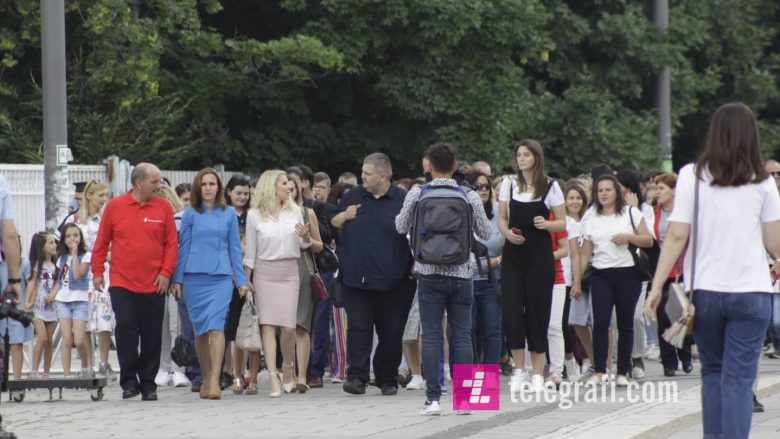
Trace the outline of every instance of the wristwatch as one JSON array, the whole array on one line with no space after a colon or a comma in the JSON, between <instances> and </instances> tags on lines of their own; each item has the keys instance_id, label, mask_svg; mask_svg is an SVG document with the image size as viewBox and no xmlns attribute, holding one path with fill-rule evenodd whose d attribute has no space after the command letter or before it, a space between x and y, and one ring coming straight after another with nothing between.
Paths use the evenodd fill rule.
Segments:
<instances>
[{"instance_id":1,"label":"wristwatch","mask_svg":"<svg viewBox=\"0 0 780 439\"><path fill-rule=\"evenodd\" d=\"M16 284L21 283L21 279L19 278L9 278L8 281L9 284Z\"/></svg>"}]
</instances>

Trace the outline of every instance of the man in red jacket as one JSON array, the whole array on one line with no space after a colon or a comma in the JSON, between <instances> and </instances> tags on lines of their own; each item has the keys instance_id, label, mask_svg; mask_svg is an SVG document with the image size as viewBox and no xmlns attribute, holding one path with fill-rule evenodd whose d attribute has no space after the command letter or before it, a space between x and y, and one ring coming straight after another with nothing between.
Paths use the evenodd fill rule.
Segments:
<instances>
[{"instance_id":1,"label":"man in red jacket","mask_svg":"<svg viewBox=\"0 0 780 439\"><path fill-rule=\"evenodd\" d=\"M94 287L100 290L105 289L104 266L110 245L110 294L116 318L115 336L120 369L120 384L123 390L123 399L132 398L142 392L142 399L148 401L157 400L155 377L159 367L161 348L161 337L165 298L177 261L177 233L170 202L156 195L161 181L161 171L150 163L139 163L131 173L132 190L109 201L104 210L91 262ZM138 349L140 335L140 354Z\"/></svg>"}]
</instances>

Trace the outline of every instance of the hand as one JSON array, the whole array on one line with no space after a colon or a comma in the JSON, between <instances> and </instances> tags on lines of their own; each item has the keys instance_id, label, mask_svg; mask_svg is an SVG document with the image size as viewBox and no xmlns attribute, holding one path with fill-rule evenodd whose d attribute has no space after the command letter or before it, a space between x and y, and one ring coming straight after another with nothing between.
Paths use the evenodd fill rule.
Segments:
<instances>
[{"instance_id":1,"label":"hand","mask_svg":"<svg viewBox=\"0 0 780 439\"><path fill-rule=\"evenodd\" d=\"M649 294L645 303L643 314L647 322L652 322L656 320L656 311L660 303L662 296L661 290L657 288L653 288Z\"/></svg>"},{"instance_id":2,"label":"hand","mask_svg":"<svg viewBox=\"0 0 780 439\"><path fill-rule=\"evenodd\" d=\"M309 226L307 225L301 224L299 223L295 225L295 230L297 235L301 238L305 238L309 237Z\"/></svg>"},{"instance_id":3,"label":"hand","mask_svg":"<svg viewBox=\"0 0 780 439\"><path fill-rule=\"evenodd\" d=\"M489 260L489 267L492 269L496 269L499 267L500 263L500 257L496 257Z\"/></svg>"},{"instance_id":4,"label":"hand","mask_svg":"<svg viewBox=\"0 0 780 439\"><path fill-rule=\"evenodd\" d=\"M33 303L31 302L29 302L25 304L25 311L29 311L32 310L33 306Z\"/></svg>"},{"instance_id":5,"label":"hand","mask_svg":"<svg viewBox=\"0 0 780 439\"><path fill-rule=\"evenodd\" d=\"M612 237L611 241L615 246L627 245L629 242L630 237L634 235L632 234L617 234Z\"/></svg>"},{"instance_id":6,"label":"hand","mask_svg":"<svg viewBox=\"0 0 780 439\"><path fill-rule=\"evenodd\" d=\"M510 229L505 235L508 241L516 245L520 245L524 244L525 240L524 236L520 234L516 234L515 232Z\"/></svg>"},{"instance_id":7,"label":"hand","mask_svg":"<svg viewBox=\"0 0 780 439\"><path fill-rule=\"evenodd\" d=\"M780 262L777 262L777 260L773 266L772 266L770 270L774 273L777 278L780 278Z\"/></svg>"},{"instance_id":8,"label":"hand","mask_svg":"<svg viewBox=\"0 0 780 439\"><path fill-rule=\"evenodd\" d=\"M355 204L357 205L352 205L347 208L344 212L345 214L345 218L347 221L356 218L358 211L361 206L360 204Z\"/></svg>"},{"instance_id":9,"label":"hand","mask_svg":"<svg viewBox=\"0 0 780 439\"><path fill-rule=\"evenodd\" d=\"M533 218L534 224L534 225L537 229L542 230L546 230L547 226L548 228L548 223L547 219L541 216L537 216Z\"/></svg>"},{"instance_id":10,"label":"hand","mask_svg":"<svg viewBox=\"0 0 780 439\"><path fill-rule=\"evenodd\" d=\"M104 276L96 276L94 277L93 278L93 286L95 290L100 291L104 291L105 287L105 281Z\"/></svg>"},{"instance_id":11,"label":"hand","mask_svg":"<svg viewBox=\"0 0 780 439\"><path fill-rule=\"evenodd\" d=\"M52 294L49 294L44 296L44 302L48 304L50 304L54 303L56 299Z\"/></svg>"},{"instance_id":12,"label":"hand","mask_svg":"<svg viewBox=\"0 0 780 439\"><path fill-rule=\"evenodd\" d=\"M581 284L579 283L573 283L570 292L570 298L573 299L577 299L582 296L582 291Z\"/></svg>"},{"instance_id":13,"label":"hand","mask_svg":"<svg viewBox=\"0 0 780 439\"><path fill-rule=\"evenodd\" d=\"M247 283L247 285L243 285L238 288L238 293L241 298L246 297L249 291L250 291L250 287Z\"/></svg>"},{"instance_id":14,"label":"hand","mask_svg":"<svg viewBox=\"0 0 780 439\"><path fill-rule=\"evenodd\" d=\"M175 283L171 286L170 291L170 292L174 297L176 300L180 299L181 295L181 284L179 283Z\"/></svg>"},{"instance_id":15,"label":"hand","mask_svg":"<svg viewBox=\"0 0 780 439\"><path fill-rule=\"evenodd\" d=\"M3 291L3 296L11 295L13 303L18 304L21 297L21 287L19 283L15 283L13 284L8 284Z\"/></svg>"},{"instance_id":16,"label":"hand","mask_svg":"<svg viewBox=\"0 0 780 439\"><path fill-rule=\"evenodd\" d=\"M154 284L158 287L156 292L161 295L166 293L168 291L170 282L170 278L167 277L162 274L158 275L156 280Z\"/></svg>"},{"instance_id":17,"label":"hand","mask_svg":"<svg viewBox=\"0 0 780 439\"><path fill-rule=\"evenodd\" d=\"M638 197L635 193L631 192L628 192L624 197L626 203L630 206L635 208L639 208L639 204Z\"/></svg>"}]
</instances>

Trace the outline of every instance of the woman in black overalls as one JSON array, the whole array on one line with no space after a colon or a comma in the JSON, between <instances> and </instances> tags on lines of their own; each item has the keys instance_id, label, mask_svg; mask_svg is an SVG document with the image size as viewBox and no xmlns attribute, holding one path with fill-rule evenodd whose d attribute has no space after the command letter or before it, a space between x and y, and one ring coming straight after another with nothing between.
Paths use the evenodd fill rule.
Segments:
<instances>
[{"instance_id":1,"label":"woman in black overalls","mask_svg":"<svg viewBox=\"0 0 780 439\"><path fill-rule=\"evenodd\" d=\"M509 177L502 185L499 206L499 228L506 238L502 263L502 289L504 329L508 348L515 362L515 369L512 376L512 385L516 388L520 383L529 379L524 369L526 342L531 353L533 369L530 379L533 389L541 390L543 383L543 371L546 359L547 337L554 280L554 261L550 232L565 231L565 210L563 196L559 185L544 175L544 158L541 144L531 139L521 141L512 149L518 171L517 177ZM548 221L551 209L558 220Z\"/></svg>"}]
</instances>

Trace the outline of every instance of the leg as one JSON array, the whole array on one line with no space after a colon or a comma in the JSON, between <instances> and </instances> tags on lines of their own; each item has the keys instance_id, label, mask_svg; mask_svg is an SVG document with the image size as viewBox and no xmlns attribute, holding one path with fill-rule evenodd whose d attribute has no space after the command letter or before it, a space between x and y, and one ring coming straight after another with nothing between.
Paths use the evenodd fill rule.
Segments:
<instances>
[{"instance_id":1,"label":"leg","mask_svg":"<svg viewBox=\"0 0 780 439\"><path fill-rule=\"evenodd\" d=\"M507 258L502 263L502 298L503 302L502 321L506 338L506 345L515 364L515 369L523 370L525 366L525 352L526 326L524 310L525 292L525 279L524 271L512 261Z\"/></svg>"},{"instance_id":2,"label":"leg","mask_svg":"<svg viewBox=\"0 0 780 439\"><path fill-rule=\"evenodd\" d=\"M451 278L448 280L450 284L450 296L446 307L447 309L448 323L451 330L451 336L454 349L455 357L450 359L451 364L471 364L473 361L473 348L471 342L471 310L474 302L473 289L473 282L470 280Z\"/></svg>"},{"instance_id":3,"label":"leg","mask_svg":"<svg viewBox=\"0 0 780 439\"><path fill-rule=\"evenodd\" d=\"M109 358L109 353L112 333L109 331L102 331L97 333L100 362L107 365ZM91 346L91 343L88 344Z\"/></svg>"},{"instance_id":4,"label":"leg","mask_svg":"<svg viewBox=\"0 0 780 439\"><path fill-rule=\"evenodd\" d=\"M168 374L171 370L172 362L170 354L173 342L170 337L170 328L171 324L168 311L169 305L167 299L164 302L164 309L162 322L161 345L160 366L159 371Z\"/></svg>"},{"instance_id":5,"label":"leg","mask_svg":"<svg viewBox=\"0 0 780 439\"><path fill-rule=\"evenodd\" d=\"M370 292L347 287L343 284L342 289L347 317L347 347L346 351L348 368L347 366L348 379L358 379L364 383L368 383L370 371L370 358L373 341L373 331L375 321L374 310L369 296Z\"/></svg>"},{"instance_id":6,"label":"leg","mask_svg":"<svg viewBox=\"0 0 780 439\"><path fill-rule=\"evenodd\" d=\"M295 332L295 337L296 341L295 345L297 368L297 376L296 383L305 386L307 382L307 373L311 350L311 343L310 334L303 327L296 327Z\"/></svg>"},{"instance_id":7,"label":"leg","mask_svg":"<svg viewBox=\"0 0 780 439\"><path fill-rule=\"evenodd\" d=\"M43 355L44 347L49 341L47 328L45 322L34 318L33 323L36 337L33 350L32 367L32 373L38 373L40 363L42 355Z\"/></svg>"},{"instance_id":8,"label":"leg","mask_svg":"<svg viewBox=\"0 0 780 439\"><path fill-rule=\"evenodd\" d=\"M324 374L325 368L328 363L328 349L330 342L330 321L331 317L332 301L330 298L315 304L312 327L312 350L308 373L308 377L321 379ZM327 287L329 292L333 293L333 274L321 273L324 282Z\"/></svg>"},{"instance_id":9,"label":"leg","mask_svg":"<svg viewBox=\"0 0 780 439\"><path fill-rule=\"evenodd\" d=\"M63 377L70 377L71 371L71 367L73 340L73 330L72 319L68 318L61 318L59 319L61 330L61 358L63 370Z\"/></svg>"},{"instance_id":10,"label":"leg","mask_svg":"<svg viewBox=\"0 0 780 439\"><path fill-rule=\"evenodd\" d=\"M212 381L212 375L217 375L217 385L219 385L218 380L218 373L214 374L212 370L212 364L210 351L209 332L195 336L195 346L203 378L204 386L210 388ZM215 364L221 364L220 360Z\"/></svg>"},{"instance_id":11,"label":"leg","mask_svg":"<svg viewBox=\"0 0 780 439\"><path fill-rule=\"evenodd\" d=\"M420 276L418 283L418 299L421 323L422 339L423 372L426 383L426 396L428 401L439 401L441 394L441 388L439 384L439 365L443 334L442 321L446 304L446 300L441 289L443 280L439 277L433 276Z\"/></svg>"},{"instance_id":12,"label":"leg","mask_svg":"<svg viewBox=\"0 0 780 439\"><path fill-rule=\"evenodd\" d=\"M73 342L81 358L81 369L91 369L88 353L88 344L86 334L86 320L72 320L73 334Z\"/></svg>"},{"instance_id":13,"label":"leg","mask_svg":"<svg viewBox=\"0 0 780 439\"><path fill-rule=\"evenodd\" d=\"M193 328L185 302L182 297L178 302L178 307L180 319L180 326L182 335L188 339L195 346L195 337ZM201 383L203 379L199 362L197 360L196 364L190 368L191 378L192 383L196 386Z\"/></svg>"},{"instance_id":14,"label":"leg","mask_svg":"<svg viewBox=\"0 0 780 439\"><path fill-rule=\"evenodd\" d=\"M643 311L646 298L647 282L641 282L640 293L634 309L633 320L633 343L631 357L633 359L638 359L641 361L645 354L647 342L645 335L645 324L643 315Z\"/></svg>"},{"instance_id":15,"label":"leg","mask_svg":"<svg viewBox=\"0 0 780 439\"><path fill-rule=\"evenodd\" d=\"M288 388L294 384L294 372L295 350L295 328L282 327L281 330L280 342L282 358L282 374L283 372L282 380L283 386L287 386Z\"/></svg>"},{"instance_id":16,"label":"leg","mask_svg":"<svg viewBox=\"0 0 780 439\"><path fill-rule=\"evenodd\" d=\"M609 338L609 327L614 301L614 295L611 287L607 279L600 273L594 273L591 277L591 296L593 311L593 344L594 356L592 359L596 373L600 375L606 373Z\"/></svg>"},{"instance_id":17,"label":"leg","mask_svg":"<svg viewBox=\"0 0 780 439\"><path fill-rule=\"evenodd\" d=\"M46 340L47 340L43 347L44 367L44 373L48 375L49 374L53 359L53 344L54 336L57 326L57 322L45 322L45 328L47 336Z\"/></svg>"},{"instance_id":18,"label":"leg","mask_svg":"<svg viewBox=\"0 0 780 439\"><path fill-rule=\"evenodd\" d=\"M615 299L615 303L618 329L619 333L618 342L618 352L617 375L627 376L631 370L632 364L631 360L633 344L635 339L633 333L636 326L635 311L639 297L642 291L642 284L636 277L633 267L620 269L615 285L616 290ZM644 338L644 325L640 329L642 338Z\"/></svg>"},{"instance_id":19,"label":"leg","mask_svg":"<svg viewBox=\"0 0 780 439\"><path fill-rule=\"evenodd\" d=\"M677 350L663 338L663 333L670 328L672 324L665 310L666 305L668 300L669 292L665 285L662 297L657 310L657 320L658 324L657 329L658 337L658 341L662 364L665 371L676 371L678 366Z\"/></svg>"},{"instance_id":20,"label":"leg","mask_svg":"<svg viewBox=\"0 0 780 439\"><path fill-rule=\"evenodd\" d=\"M563 333L565 358L568 360L573 358L573 344L571 339L572 335L570 334L568 320L569 322L569 312L571 300L570 297L570 291L571 287L566 287L565 291L564 304L561 327Z\"/></svg>"},{"instance_id":21,"label":"leg","mask_svg":"<svg viewBox=\"0 0 780 439\"><path fill-rule=\"evenodd\" d=\"M275 327L268 325L261 325L261 335L263 347L263 351L265 355L265 363L269 373L269 392L271 397L279 396L281 392L276 363L276 355L277 347L276 342Z\"/></svg>"},{"instance_id":22,"label":"leg","mask_svg":"<svg viewBox=\"0 0 780 439\"><path fill-rule=\"evenodd\" d=\"M140 383L140 391L147 393L156 390L155 378L160 366L162 323L164 313L165 295L151 294L136 294L134 298L136 302L136 309L139 311L136 316L140 339L140 349L137 372Z\"/></svg>"},{"instance_id":23,"label":"leg","mask_svg":"<svg viewBox=\"0 0 780 439\"><path fill-rule=\"evenodd\" d=\"M726 317L722 308L722 295L718 293L697 291L694 295L695 315L694 337L699 348L701 365L702 387L701 391L703 432L705 437L720 437L722 433L722 372L724 352ZM748 386L743 390L750 391L750 387ZM750 373L748 370L741 373Z\"/></svg>"},{"instance_id":24,"label":"leg","mask_svg":"<svg viewBox=\"0 0 780 439\"><path fill-rule=\"evenodd\" d=\"M14 379L21 379L22 375L22 371L24 362L24 353L23 344L19 343L11 344L11 350L13 371L13 375Z\"/></svg>"},{"instance_id":25,"label":"leg","mask_svg":"<svg viewBox=\"0 0 780 439\"><path fill-rule=\"evenodd\" d=\"M210 382L209 386L211 399L215 399L215 395L220 395L219 370L215 365L220 364L225 354L225 343L224 332L219 330L210 330L207 334L209 346L210 363L212 372L210 376Z\"/></svg>"},{"instance_id":26,"label":"leg","mask_svg":"<svg viewBox=\"0 0 780 439\"><path fill-rule=\"evenodd\" d=\"M382 388L383 386L398 387L398 370L402 355L402 342L403 334L416 289L416 280L411 279L403 281L394 291L383 294L377 294L374 306L374 314L376 318L376 328L378 339L378 344L375 351L373 361L376 385Z\"/></svg>"},{"instance_id":27,"label":"leg","mask_svg":"<svg viewBox=\"0 0 780 439\"><path fill-rule=\"evenodd\" d=\"M412 375L421 375L421 354L422 354L420 342L418 338L418 341L412 342L405 342L402 347L404 356L405 356L407 364Z\"/></svg>"},{"instance_id":28,"label":"leg","mask_svg":"<svg viewBox=\"0 0 780 439\"><path fill-rule=\"evenodd\" d=\"M245 368L245 364L244 351L239 348L236 343L231 343L231 349L233 360L233 374L235 379L239 379L244 376ZM255 374L258 372L256 370Z\"/></svg>"},{"instance_id":29,"label":"leg","mask_svg":"<svg viewBox=\"0 0 780 439\"><path fill-rule=\"evenodd\" d=\"M136 302L133 297L135 294L123 288L115 287L110 287L109 290L116 319L115 333L117 354L120 368L120 385L123 390L135 390L139 389L138 373L139 363L138 347L139 343L139 332Z\"/></svg>"},{"instance_id":30,"label":"leg","mask_svg":"<svg viewBox=\"0 0 780 439\"><path fill-rule=\"evenodd\" d=\"M552 295L552 302L547 336L550 361L550 374L555 375L559 378L563 376L563 365L565 352L564 329L562 325L565 304L566 300L565 285L559 284L553 286Z\"/></svg>"}]
</instances>

